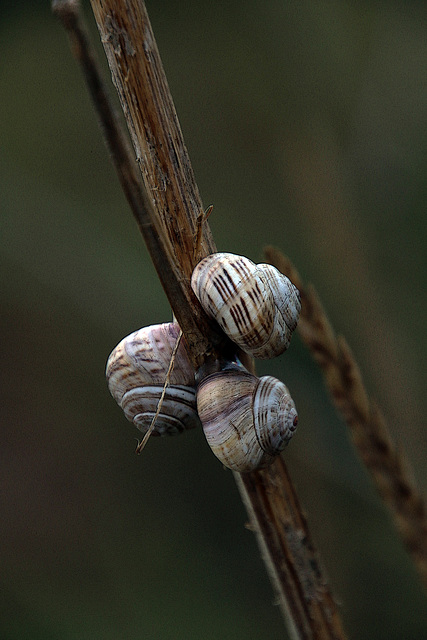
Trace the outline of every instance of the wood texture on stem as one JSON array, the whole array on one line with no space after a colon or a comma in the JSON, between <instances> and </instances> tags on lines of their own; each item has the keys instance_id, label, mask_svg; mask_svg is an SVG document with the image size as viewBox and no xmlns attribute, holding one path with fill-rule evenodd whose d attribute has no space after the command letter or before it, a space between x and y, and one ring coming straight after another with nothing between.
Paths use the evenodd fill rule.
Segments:
<instances>
[{"instance_id":1,"label":"wood texture on stem","mask_svg":"<svg viewBox=\"0 0 427 640\"><path fill-rule=\"evenodd\" d=\"M151 197L164 231L170 242L177 263L186 276L190 277L193 269L199 258L194 255L194 241L197 234L197 221L203 210L190 161L153 34L145 8L141 2L129 0L124 11L123 3L112 0L106 0L102 2L92 1L92 6L117 91L125 114L134 147L147 190ZM204 255L215 251L215 246L207 224L201 240L200 252Z\"/></svg>"},{"instance_id":2,"label":"wood texture on stem","mask_svg":"<svg viewBox=\"0 0 427 640\"><path fill-rule=\"evenodd\" d=\"M279 457L273 465L265 469L248 474L235 474L237 484L240 490L250 517L251 526L256 534L269 575L276 592L292 638L341 639L346 637L337 611L337 607L327 582L309 530L308 524L283 458Z\"/></svg>"},{"instance_id":3,"label":"wood texture on stem","mask_svg":"<svg viewBox=\"0 0 427 640\"><path fill-rule=\"evenodd\" d=\"M148 209L155 218L153 227L159 235L158 250L161 254L160 261L167 261L185 295L174 299L166 282L162 282L175 314L187 340L194 360L199 366L213 357L208 345L218 345L218 338L208 321L198 322L200 307L190 288L190 276L193 268L200 258L216 250L208 225L203 221L203 209L147 13L142 0L90 0L116 88L118 92L148 195ZM237 483L259 541L278 600L282 608L291 638L303 639L337 639L345 637L334 602L320 568L308 530L307 524L283 460L278 458L269 469L245 475L235 474ZM138 193L137 188L128 199L131 205ZM135 180L132 168L129 172L130 180ZM121 181L126 172L118 170ZM99 115L104 117L94 99ZM75 0L68 4L76 8ZM132 160L124 155L125 163Z\"/></svg>"}]
</instances>

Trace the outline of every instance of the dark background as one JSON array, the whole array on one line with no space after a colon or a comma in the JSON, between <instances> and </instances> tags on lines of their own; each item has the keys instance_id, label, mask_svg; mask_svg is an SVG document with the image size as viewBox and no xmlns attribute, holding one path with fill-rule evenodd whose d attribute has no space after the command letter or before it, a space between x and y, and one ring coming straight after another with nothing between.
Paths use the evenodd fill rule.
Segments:
<instances>
[{"instance_id":1,"label":"dark background","mask_svg":"<svg viewBox=\"0 0 427 640\"><path fill-rule=\"evenodd\" d=\"M51 15L48 2L2 3L0 135L1 190L0 245L1 345L0 636L5 639L228 639L284 638L283 624L252 533L245 529L246 516L232 477L211 454L200 431L149 443L141 458L134 455L138 432L126 421L107 391L103 373L108 354L121 338L141 326L170 320L170 310L108 159L84 84L61 27ZM360 364L369 392L381 403L395 440L406 450L423 491L427 488L425 270L427 176L427 8L425 2L207 1L147 3L205 207L214 204L210 221L218 247L261 261L263 245L273 243L289 254L305 280L314 283L337 331L345 334ZM289 386L300 413L300 430L285 453L350 636L360 639L426 638L427 608L418 579L375 492L348 441L346 428L333 411L319 372L297 336L287 354L273 361L259 363L258 373L277 375Z\"/></svg>"}]
</instances>

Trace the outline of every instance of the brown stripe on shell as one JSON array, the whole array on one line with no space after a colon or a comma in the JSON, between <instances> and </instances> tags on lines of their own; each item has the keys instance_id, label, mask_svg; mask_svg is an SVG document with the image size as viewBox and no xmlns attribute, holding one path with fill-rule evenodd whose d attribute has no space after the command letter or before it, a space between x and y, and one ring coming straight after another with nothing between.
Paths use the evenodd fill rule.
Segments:
<instances>
[{"instance_id":1,"label":"brown stripe on shell","mask_svg":"<svg viewBox=\"0 0 427 640\"><path fill-rule=\"evenodd\" d=\"M255 357L264 358L274 357L281 354L288 348L291 335L298 319L300 303L297 289L287 278L270 265L257 265L245 257L227 253L217 253L204 258L195 268L191 282L193 290L207 313L216 320L229 337L245 351Z\"/></svg>"}]
</instances>

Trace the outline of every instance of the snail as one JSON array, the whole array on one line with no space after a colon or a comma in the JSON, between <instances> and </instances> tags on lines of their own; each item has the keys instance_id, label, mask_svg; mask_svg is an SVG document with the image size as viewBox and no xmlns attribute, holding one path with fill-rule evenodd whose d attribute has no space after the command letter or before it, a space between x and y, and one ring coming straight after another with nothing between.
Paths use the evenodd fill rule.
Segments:
<instances>
[{"instance_id":1,"label":"snail","mask_svg":"<svg viewBox=\"0 0 427 640\"><path fill-rule=\"evenodd\" d=\"M143 328L131 334L122 340L109 356L106 368L106 376L110 392L125 414L126 418L144 433L148 430L158 407L159 400L163 390L173 351L179 336L180 329L177 323L166 323ZM185 346L181 340L176 352L174 363L158 417L157 417L152 435L172 435L200 425L196 407L194 370L186 352Z\"/></svg>"},{"instance_id":2,"label":"snail","mask_svg":"<svg viewBox=\"0 0 427 640\"><path fill-rule=\"evenodd\" d=\"M301 307L299 291L289 279L272 266L267 264L256 264L246 257L228 253L216 253L208 256L196 265L191 278L192 289L207 314L216 320L226 335L244 351L256 358L266 359L280 355L288 348L292 334L297 324Z\"/></svg>"},{"instance_id":3,"label":"snail","mask_svg":"<svg viewBox=\"0 0 427 640\"><path fill-rule=\"evenodd\" d=\"M230 364L221 371L210 375L201 380L197 388L197 409L208 444L218 459L228 468L241 473L252 471L268 466L285 447L296 430L298 419L296 408L287 388L284 384L272 376L256 377L241 366Z\"/></svg>"}]
</instances>

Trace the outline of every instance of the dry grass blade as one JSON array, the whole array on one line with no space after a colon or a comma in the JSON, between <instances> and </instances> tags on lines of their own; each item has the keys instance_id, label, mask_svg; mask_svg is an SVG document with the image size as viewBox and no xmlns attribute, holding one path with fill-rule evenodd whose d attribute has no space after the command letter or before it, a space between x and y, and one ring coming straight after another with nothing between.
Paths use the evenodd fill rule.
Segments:
<instances>
[{"instance_id":1,"label":"dry grass blade","mask_svg":"<svg viewBox=\"0 0 427 640\"><path fill-rule=\"evenodd\" d=\"M424 500L414 480L412 471L404 453L398 449L389 432L384 416L378 407L369 397L365 388L359 367L345 339L341 336L336 336L317 295L312 285L305 287L297 271L288 258L273 247L266 247L265 252L266 260L272 264L291 279L301 292L302 307L298 330L303 340L310 350L321 369L335 405L349 427L353 442L363 462L369 471L381 497L391 512L400 537L411 556L425 586L427 589L427 515Z\"/></svg>"},{"instance_id":2,"label":"dry grass blade","mask_svg":"<svg viewBox=\"0 0 427 640\"><path fill-rule=\"evenodd\" d=\"M150 425L141 442L139 442L136 451L137 455L141 454L153 431L157 420L161 410L166 392L168 386L170 381L170 377L174 366L176 355L183 334L180 330L175 345L172 352L170 361L162 391L157 406L157 408Z\"/></svg>"}]
</instances>

